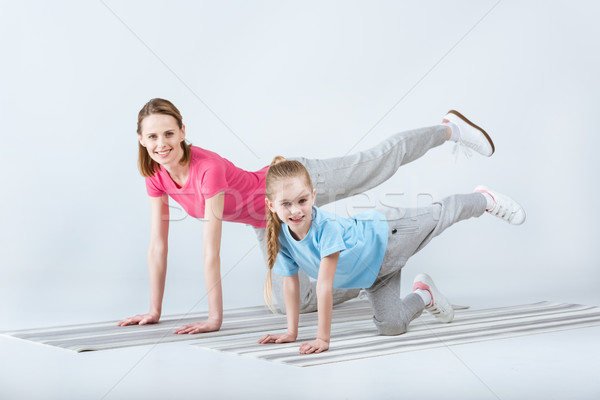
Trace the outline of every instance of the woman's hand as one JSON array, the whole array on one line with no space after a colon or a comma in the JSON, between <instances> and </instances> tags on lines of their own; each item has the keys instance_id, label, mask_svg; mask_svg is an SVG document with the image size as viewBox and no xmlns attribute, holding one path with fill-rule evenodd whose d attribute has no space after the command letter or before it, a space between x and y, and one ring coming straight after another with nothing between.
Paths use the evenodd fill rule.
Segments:
<instances>
[{"instance_id":1,"label":"woman's hand","mask_svg":"<svg viewBox=\"0 0 600 400\"><path fill-rule=\"evenodd\" d=\"M141 325L150 324L154 324L159 322L160 315L153 313L149 313L141 315L142 314L127 318L121 321L116 325L121 326L134 325L136 324Z\"/></svg>"},{"instance_id":2,"label":"woman's hand","mask_svg":"<svg viewBox=\"0 0 600 400\"><path fill-rule=\"evenodd\" d=\"M304 354L319 353L323 352L329 349L329 342L321 339L316 339L310 342L302 343L299 350L300 354Z\"/></svg>"},{"instance_id":3,"label":"woman's hand","mask_svg":"<svg viewBox=\"0 0 600 400\"><path fill-rule=\"evenodd\" d=\"M287 333L279 334L268 334L263 338L258 341L259 344L274 343L286 343L295 342L297 335L286 332Z\"/></svg>"},{"instance_id":4,"label":"woman's hand","mask_svg":"<svg viewBox=\"0 0 600 400\"><path fill-rule=\"evenodd\" d=\"M193 334L210 332L217 331L220 329L222 323L223 322L215 319L208 319L208 320L191 324L186 325L181 327L172 333L177 334Z\"/></svg>"}]
</instances>

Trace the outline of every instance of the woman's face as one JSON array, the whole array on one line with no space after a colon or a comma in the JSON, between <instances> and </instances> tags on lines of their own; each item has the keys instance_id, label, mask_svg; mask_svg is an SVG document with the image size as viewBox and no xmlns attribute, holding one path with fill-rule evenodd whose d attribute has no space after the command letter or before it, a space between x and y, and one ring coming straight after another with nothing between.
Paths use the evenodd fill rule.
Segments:
<instances>
[{"instance_id":1,"label":"woman's face","mask_svg":"<svg viewBox=\"0 0 600 400\"><path fill-rule=\"evenodd\" d=\"M161 114L151 114L143 119L142 124L142 132L139 136L140 143L147 149L148 153L153 160L162 165L177 164L184 154L180 144L185 140L185 125L180 129L176 119L169 115Z\"/></svg>"}]
</instances>

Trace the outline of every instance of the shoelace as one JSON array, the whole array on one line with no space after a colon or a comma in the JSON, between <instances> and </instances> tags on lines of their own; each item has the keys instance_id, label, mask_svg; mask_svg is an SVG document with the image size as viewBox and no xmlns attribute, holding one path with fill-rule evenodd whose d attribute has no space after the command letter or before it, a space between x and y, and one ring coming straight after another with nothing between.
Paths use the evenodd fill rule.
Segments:
<instances>
[{"instance_id":1,"label":"shoelace","mask_svg":"<svg viewBox=\"0 0 600 400\"><path fill-rule=\"evenodd\" d=\"M426 310L430 313L434 315L434 316L437 315L441 314L441 313L440 309L436 306L429 306L431 307L426 307Z\"/></svg>"},{"instance_id":2,"label":"shoelace","mask_svg":"<svg viewBox=\"0 0 600 400\"><path fill-rule=\"evenodd\" d=\"M515 213L508 208L504 209L501 205L500 207L496 202L493 209L489 211L489 213L500 218L509 222L510 222L514 214Z\"/></svg>"},{"instance_id":3,"label":"shoelace","mask_svg":"<svg viewBox=\"0 0 600 400\"><path fill-rule=\"evenodd\" d=\"M443 310L439 306L439 304L436 304L434 300L432 299L433 304L429 306L426 306L425 309L430 313L435 315L442 314Z\"/></svg>"},{"instance_id":4,"label":"shoelace","mask_svg":"<svg viewBox=\"0 0 600 400\"><path fill-rule=\"evenodd\" d=\"M473 154L473 150L466 141L465 143L462 139L462 138L455 142L452 151L452 153L455 157L455 162L458 162L458 158L459 158L461 154L464 155L465 158L470 159L471 158Z\"/></svg>"}]
</instances>

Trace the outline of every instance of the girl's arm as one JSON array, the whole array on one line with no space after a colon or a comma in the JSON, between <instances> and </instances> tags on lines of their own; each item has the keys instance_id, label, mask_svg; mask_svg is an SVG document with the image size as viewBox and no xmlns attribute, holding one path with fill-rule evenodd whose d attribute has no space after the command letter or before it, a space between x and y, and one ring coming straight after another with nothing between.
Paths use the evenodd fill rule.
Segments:
<instances>
[{"instance_id":1,"label":"girl's arm","mask_svg":"<svg viewBox=\"0 0 600 400\"><path fill-rule=\"evenodd\" d=\"M283 285L284 295L284 299L286 307L287 327L287 338L292 340L288 341L295 341L298 333L299 315L299 282L298 273L297 275L284 277Z\"/></svg>"},{"instance_id":2,"label":"girl's arm","mask_svg":"<svg viewBox=\"0 0 600 400\"><path fill-rule=\"evenodd\" d=\"M148 263L150 283L150 311L146 314L142 314L122 320L118 325L121 326L136 324L142 325L150 323L157 323L160 319L162 308L162 302L165 284L167 265L168 241L169 217L168 197L166 194L161 197L150 197L151 211L151 224L150 243L148 251Z\"/></svg>"},{"instance_id":3,"label":"girl's arm","mask_svg":"<svg viewBox=\"0 0 600 400\"><path fill-rule=\"evenodd\" d=\"M299 310L299 283L298 274L291 276L285 276L283 281L284 299L286 307L287 325L287 332L282 334L268 334L257 342L261 344L270 343L282 343L293 342L296 340L298 332Z\"/></svg>"},{"instance_id":4,"label":"girl's arm","mask_svg":"<svg viewBox=\"0 0 600 400\"><path fill-rule=\"evenodd\" d=\"M316 288L318 304L318 328L317 339L310 342L304 343L300 346L300 354L320 353L329 349L332 316L333 298L332 294L333 288L333 282L339 257L339 251L323 258L320 264Z\"/></svg>"},{"instance_id":5,"label":"girl's arm","mask_svg":"<svg viewBox=\"0 0 600 400\"><path fill-rule=\"evenodd\" d=\"M220 266L220 255L223 209L224 211L224 192L221 192L205 200L205 214L203 238L203 257L207 295L208 299L209 313L206 321L186 325L173 332L179 334L190 334L215 331L219 330L221 326L223 317L223 305Z\"/></svg>"}]
</instances>

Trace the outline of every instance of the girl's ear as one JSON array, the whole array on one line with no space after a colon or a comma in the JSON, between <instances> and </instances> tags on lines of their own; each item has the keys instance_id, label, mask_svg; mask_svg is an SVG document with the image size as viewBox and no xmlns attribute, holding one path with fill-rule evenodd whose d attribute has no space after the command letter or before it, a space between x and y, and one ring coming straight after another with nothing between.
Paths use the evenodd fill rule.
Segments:
<instances>
[{"instance_id":1,"label":"girl's ear","mask_svg":"<svg viewBox=\"0 0 600 400\"><path fill-rule=\"evenodd\" d=\"M267 197L265 197L265 203L269 210L273 212L275 212L275 210L272 203L271 203Z\"/></svg>"},{"instance_id":2,"label":"girl's ear","mask_svg":"<svg viewBox=\"0 0 600 400\"><path fill-rule=\"evenodd\" d=\"M316 198L316 192L317 194L316 189L315 187L313 190L313 202L314 202Z\"/></svg>"}]
</instances>

